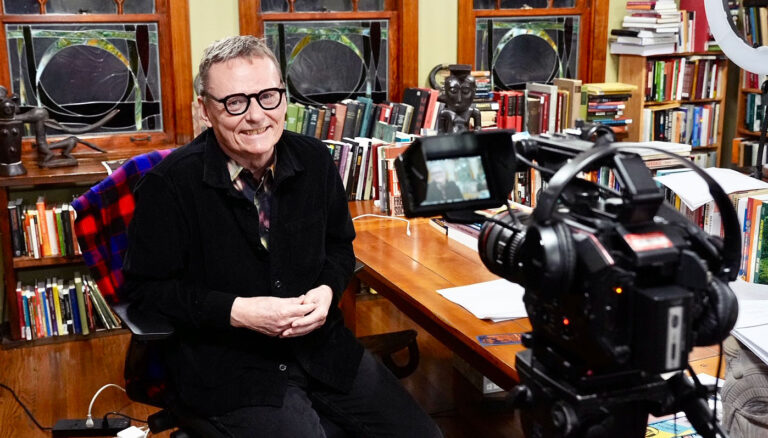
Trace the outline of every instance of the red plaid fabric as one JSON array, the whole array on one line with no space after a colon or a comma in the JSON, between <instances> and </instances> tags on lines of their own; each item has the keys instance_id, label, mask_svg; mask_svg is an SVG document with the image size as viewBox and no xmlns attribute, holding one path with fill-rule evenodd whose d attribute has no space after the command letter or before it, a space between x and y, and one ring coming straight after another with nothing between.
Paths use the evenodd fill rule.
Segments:
<instances>
[{"instance_id":1,"label":"red plaid fabric","mask_svg":"<svg viewBox=\"0 0 768 438\"><path fill-rule=\"evenodd\" d=\"M150 152L130 159L105 179L72 202L72 206L77 214L75 221L75 230L85 263L89 268L93 277L105 298L112 303L119 301L118 291L124 282L122 270L124 254L127 248L127 237L126 232L134 211L134 202L133 189L142 175L169 154L173 150L169 149Z\"/></svg>"}]
</instances>

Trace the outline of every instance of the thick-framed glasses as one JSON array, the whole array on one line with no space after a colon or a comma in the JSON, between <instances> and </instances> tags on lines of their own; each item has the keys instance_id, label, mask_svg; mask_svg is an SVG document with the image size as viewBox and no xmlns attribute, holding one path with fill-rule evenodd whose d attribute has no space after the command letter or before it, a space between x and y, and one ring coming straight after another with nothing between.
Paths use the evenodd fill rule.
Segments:
<instances>
[{"instance_id":1,"label":"thick-framed glasses","mask_svg":"<svg viewBox=\"0 0 768 438\"><path fill-rule=\"evenodd\" d=\"M214 97L206 92L205 94L214 100L222 104L227 112L231 115L235 116L243 114L248 111L252 98L255 98L261 108L265 110L271 110L276 108L282 103L282 97L285 92L285 88L268 88L256 93L250 94L240 93L232 94L220 99Z\"/></svg>"}]
</instances>

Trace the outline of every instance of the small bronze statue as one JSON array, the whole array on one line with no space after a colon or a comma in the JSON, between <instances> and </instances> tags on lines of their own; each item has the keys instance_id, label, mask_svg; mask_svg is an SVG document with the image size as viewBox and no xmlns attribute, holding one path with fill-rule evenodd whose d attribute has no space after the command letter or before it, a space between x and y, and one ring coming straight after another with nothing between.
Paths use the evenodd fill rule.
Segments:
<instances>
[{"instance_id":1,"label":"small bronze statue","mask_svg":"<svg viewBox=\"0 0 768 438\"><path fill-rule=\"evenodd\" d=\"M67 127L50 118L47 109L40 107L35 107L26 112L19 114L20 105L18 96L9 96L6 88L0 85L0 176L14 176L26 174L26 170L21 161L21 148L24 122L31 124L35 133L35 146L38 150L38 166L46 168L77 166L77 159L71 155L72 150L80 143L102 153L107 152L92 143L81 139L73 135L49 144L46 138L45 126L71 134L83 134L103 126L118 113L118 109L112 110L96 123L77 129ZM60 149L60 155L53 154L55 149Z\"/></svg>"},{"instance_id":2,"label":"small bronze statue","mask_svg":"<svg viewBox=\"0 0 768 438\"><path fill-rule=\"evenodd\" d=\"M472 105L476 89L475 79L471 76L471 66L462 64L448 66L451 74L445 79L442 92L439 98L440 101L445 103L445 108L440 112L438 123L438 132L449 134L464 132L470 130L469 121L473 120L473 129L478 132L481 128L481 115L479 110Z\"/></svg>"}]
</instances>

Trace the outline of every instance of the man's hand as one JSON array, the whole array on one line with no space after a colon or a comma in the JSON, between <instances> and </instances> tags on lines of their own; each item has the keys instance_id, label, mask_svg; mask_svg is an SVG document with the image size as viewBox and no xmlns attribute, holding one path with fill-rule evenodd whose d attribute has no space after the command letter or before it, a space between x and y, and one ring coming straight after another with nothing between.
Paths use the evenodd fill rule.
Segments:
<instances>
[{"instance_id":1,"label":"man's hand","mask_svg":"<svg viewBox=\"0 0 768 438\"><path fill-rule=\"evenodd\" d=\"M279 337L295 337L304 335L311 332L324 324L332 301L333 295L332 289L326 285L322 285L308 291L303 297L303 304L313 306L313 310L309 312L303 317L295 320L291 323L291 327L281 333Z\"/></svg>"},{"instance_id":2,"label":"man's hand","mask_svg":"<svg viewBox=\"0 0 768 438\"><path fill-rule=\"evenodd\" d=\"M306 295L292 298L262 297L237 297L233 304L230 317L230 322L233 327L244 327L269 336L277 336L291 329L293 323L301 319L305 319L305 316L316 310L317 305L307 301ZM326 304L326 314L328 306Z\"/></svg>"}]
</instances>

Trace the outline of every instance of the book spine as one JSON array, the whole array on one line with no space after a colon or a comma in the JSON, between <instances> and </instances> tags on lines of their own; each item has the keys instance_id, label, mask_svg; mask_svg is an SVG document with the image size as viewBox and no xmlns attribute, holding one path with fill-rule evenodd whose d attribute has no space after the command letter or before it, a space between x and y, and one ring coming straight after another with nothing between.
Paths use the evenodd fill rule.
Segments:
<instances>
[{"instance_id":1,"label":"book spine","mask_svg":"<svg viewBox=\"0 0 768 438\"><path fill-rule=\"evenodd\" d=\"M83 289L82 279L79 273L76 273L74 279L74 283L76 294L77 305L78 311L79 316L80 328L81 333L86 335L89 334L89 327L86 308L86 304L85 297Z\"/></svg>"}]
</instances>

